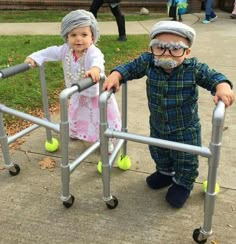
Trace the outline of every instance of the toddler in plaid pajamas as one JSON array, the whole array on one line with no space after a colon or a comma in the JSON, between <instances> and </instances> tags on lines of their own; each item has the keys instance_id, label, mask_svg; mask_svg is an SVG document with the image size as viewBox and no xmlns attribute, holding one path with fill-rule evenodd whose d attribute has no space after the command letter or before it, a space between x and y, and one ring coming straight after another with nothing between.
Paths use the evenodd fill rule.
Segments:
<instances>
[{"instance_id":1,"label":"toddler in plaid pajamas","mask_svg":"<svg viewBox=\"0 0 236 244\"><path fill-rule=\"evenodd\" d=\"M140 56L129 62L115 67L105 81L103 85L103 90L109 90L112 86L118 92L120 83L146 76L146 89L150 114L149 122L150 124L150 136L161 139L199 146L201 145L201 128L198 113L198 85L208 90L214 97L213 99L216 104L221 99L227 108L234 102L235 98L232 89L232 84L224 75L209 68L207 64L201 63L195 58L188 58L196 35L194 29L180 22L166 21L160 21L154 25L150 33L150 52L144 52ZM166 200L172 207L181 208L189 197L198 173L198 156L190 153L176 151L169 149L165 149L150 145L149 147L151 156L156 164L156 172L147 177L146 181L149 187L153 189L160 189L165 187L169 187L166 195Z\"/></svg>"}]
</instances>

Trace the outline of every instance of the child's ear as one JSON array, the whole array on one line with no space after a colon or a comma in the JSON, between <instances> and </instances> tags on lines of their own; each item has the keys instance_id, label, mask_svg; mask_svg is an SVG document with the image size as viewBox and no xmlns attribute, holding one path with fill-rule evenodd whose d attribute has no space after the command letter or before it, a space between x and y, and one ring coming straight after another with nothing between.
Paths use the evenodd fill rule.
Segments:
<instances>
[{"instance_id":1,"label":"child's ear","mask_svg":"<svg viewBox=\"0 0 236 244\"><path fill-rule=\"evenodd\" d=\"M189 56L191 52L191 48L188 48L186 51L186 56Z\"/></svg>"}]
</instances>

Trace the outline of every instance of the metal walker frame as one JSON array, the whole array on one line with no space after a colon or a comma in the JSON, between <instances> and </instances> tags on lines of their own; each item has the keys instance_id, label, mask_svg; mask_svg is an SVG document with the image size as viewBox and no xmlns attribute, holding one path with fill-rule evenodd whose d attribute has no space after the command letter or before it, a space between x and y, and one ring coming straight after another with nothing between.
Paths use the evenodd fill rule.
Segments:
<instances>
[{"instance_id":1,"label":"metal walker frame","mask_svg":"<svg viewBox=\"0 0 236 244\"><path fill-rule=\"evenodd\" d=\"M20 170L19 165L12 162L8 145L16 140L41 126L46 127L46 141L52 144L52 130L60 135L61 151L61 174L62 190L61 199L65 207L68 208L72 206L74 202L74 196L69 193L70 174L78 167L80 163L100 146L100 142L98 141L94 143L88 148L77 158L73 162L69 163L68 149L69 139L68 105L68 100L70 96L77 92L81 92L86 89L94 85L94 83L91 78L87 78L80 80L78 84L74 84L72 87L64 89L60 94L59 98L60 106L60 123L52 123L50 120L47 91L46 90L46 84L44 66L39 66L39 73L41 85L41 91L44 115L45 117L41 119L8 107L0 103L0 142L3 154L5 168L9 170L10 175L15 176L19 174ZM3 117L3 113L15 116L33 123L33 125L19 132L12 136L7 136L4 129ZM23 72L24 72L31 67L27 64L21 64L0 70L0 80L17 74ZM104 75L101 75L100 82L104 82Z\"/></svg>"},{"instance_id":2,"label":"metal walker frame","mask_svg":"<svg viewBox=\"0 0 236 244\"><path fill-rule=\"evenodd\" d=\"M102 165L103 195L103 199L109 209L113 209L117 207L118 203L118 199L110 193L110 172L113 161L109 160L108 153L108 142L109 138L118 138L122 140L122 144L119 144L117 150L115 150L114 154L118 153L122 145L122 156L124 157L126 153L127 140L157 146L163 148L167 148L179 151L193 153L208 158L208 169L207 190L205 195L204 208L204 220L203 227L193 230L193 238L196 243L205 243L210 235L212 235L212 219L214 211L216 193L215 192L215 188L217 173L217 169L219 164L221 144L225 113L225 106L223 102L219 101L213 112L212 121L212 133L209 147L202 147L164 140L154 138L130 133L127 132L127 83L122 85L122 129L120 132L108 128L107 117L106 118L107 110L107 101L114 90L112 90L103 92L100 96L99 102L100 110L100 139L101 145L100 145ZM114 160L117 155L113 155Z\"/></svg>"},{"instance_id":3,"label":"metal walker frame","mask_svg":"<svg viewBox=\"0 0 236 244\"><path fill-rule=\"evenodd\" d=\"M51 143L52 139L51 129L60 135L61 148L61 172L62 192L61 199L65 207L68 208L72 206L74 202L74 197L69 191L70 175L84 159L100 147L102 165L103 199L109 209L113 209L117 207L118 203L118 199L110 193L110 174L111 168L120 150L123 158L126 154L127 148L127 140L147 144L154 145L159 147L197 154L202 156L208 158L208 169L207 190L205 195L204 208L204 220L203 227L193 230L193 238L196 243L205 243L210 235L212 235L212 218L214 213L215 201L215 188L217 173L220 157L221 141L225 115L225 106L223 102L219 101L213 112L212 121L212 133L209 147L203 147L195 146L134 134L128 133L127 126L127 84L122 84L122 127L121 131L116 131L108 128L107 115L107 102L114 90L102 92L99 97L100 115L100 141L95 142L78 157L73 162L69 163L68 149L69 139L69 133L68 110L67 106L68 98L76 92L80 92L90 87L94 84L90 78L83 79L78 83L69 88L64 89L60 94L59 100L60 102L60 124L50 122L50 118L48 106L48 99L46 89L46 84L44 70L44 66L39 66L42 98L44 114L45 118L41 119L25 113L9 108L0 103L0 142L3 154L5 166L9 171L10 175L14 176L18 175L20 171L20 167L11 161L10 153L8 144L36 129L41 126L46 127L46 140ZM33 125L23 130L12 136L7 136L4 130L3 113L6 113L34 123ZM27 64L20 64L12 67L0 70L0 79L6 78L13 75L26 71L31 67ZM112 154L108 156L108 142L109 138L115 138L119 139ZM104 76L101 76L100 83L104 81Z\"/></svg>"}]
</instances>

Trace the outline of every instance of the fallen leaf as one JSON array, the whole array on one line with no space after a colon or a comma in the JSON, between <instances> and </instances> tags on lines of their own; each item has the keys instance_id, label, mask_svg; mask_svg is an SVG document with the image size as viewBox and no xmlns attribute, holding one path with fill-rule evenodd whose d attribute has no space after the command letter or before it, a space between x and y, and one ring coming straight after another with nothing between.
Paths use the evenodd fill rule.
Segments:
<instances>
[{"instance_id":1,"label":"fallen leaf","mask_svg":"<svg viewBox=\"0 0 236 244\"><path fill-rule=\"evenodd\" d=\"M55 161L51 158L47 156L47 158L46 156L43 160L39 162L39 165L41 169L49 169L49 171L53 171L53 169L54 169L56 165Z\"/></svg>"},{"instance_id":2,"label":"fallen leaf","mask_svg":"<svg viewBox=\"0 0 236 244\"><path fill-rule=\"evenodd\" d=\"M18 139L9 145L10 150L11 149L15 149L14 150L20 149L20 145L24 143L26 141L22 138L20 138Z\"/></svg>"},{"instance_id":3,"label":"fallen leaf","mask_svg":"<svg viewBox=\"0 0 236 244\"><path fill-rule=\"evenodd\" d=\"M217 244L217 242L213 240L212 239L211 244Z\"/></svg>"},{"instance_id":4,"label":"fallen leaf","mask_svg":"<svg viewBox=\"0 0 236 244\"><path fill-rule=\"evenodd\" d=\"M13 62L13 58L11 57L9 57L8 60L9 63Z\"/></svg>"}]
</instances>

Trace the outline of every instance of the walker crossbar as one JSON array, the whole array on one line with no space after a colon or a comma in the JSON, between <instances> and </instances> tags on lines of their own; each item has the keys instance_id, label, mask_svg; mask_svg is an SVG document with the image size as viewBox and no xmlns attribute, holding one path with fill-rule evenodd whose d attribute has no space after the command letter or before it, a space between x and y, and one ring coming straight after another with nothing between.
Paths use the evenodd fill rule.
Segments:
<instances>
[{"instance_id":1,"label":"walker crossbar","mask_svg":"<svg viewBox=\"0 0 236 244\"><path fill-rule=\"evenodd\" d=\"M55 124L44 119L38 118L29 114L27 114L23 112L18 111L14 109L12 109L4 105L0 104L0 112L9 114L28 121L39 125L52 130L58 133L59 131L59 125Z\"/></svg>"},{"instance_id":2,"label":"walker crossbar","mask_svg":"<svg viewBox=\"0 0 236 244\"><path fill-rule=\"evenodd\" d=\"M122 85L122 128L121 132L110 129L108 126L106 114L107 114L107 101L114 90L112 90L103 92L100 96L99 102L100 110L100 132L102 169L103 191L103 199L106 203L108 208L113 209L118 205L118 201L116 197L111 195L110 190L110 171L109 162L107 154L107 147L109 138L118 138L124 140L123 147L123 153L126 152L126 141L129 140L141 143L158 146L159 147L172 149L177 151L181 151L196 154L208 158L208 169L207 190L205 195L204 208L204 222L202 227L193 231L193 238L196 243L205 243L207 239L212 233L211 227L212 225L212 219L214 211L215 199L215 189L217 170L219 164L221 143L225 114L225 104L221 101L218 102L213 112L212 119L212 131L211 140L208 148L206 147L201 147L170 141L129 133L127 131L127 83Z\"/></svg>"},{"instance_id":3,"label":"walker crossbar","mask_svg":"<svg viewBox=\"0 0 236 244\"><path fill-rule=\"evenodd\" d=\"M166 148L178 151L187 152L203 156L208 158L211 157L211 153L209 149L209 148L190 145L171 141L154 138L151 138L147 136L145 136L123 132L115 131L111 129L107 129L104 134L108 137L111 138L117 138L124 139L136 142L152 145L157 146L162 148Z\"/></svg>"},{"instance_id":4,"label":"walker crossbar","mask_svg":"<svg viewBox=\"0 0 236 244\"><path fill-rule=\"evenodd\" d=\"M35 130L35 129L39 128L39 125L35 124L26 128L14 135L8 137L8 144L12 143L13 142L19 138L20 138L26 134L30 133L30 132Z\"/></svg>"}]
</instances>

